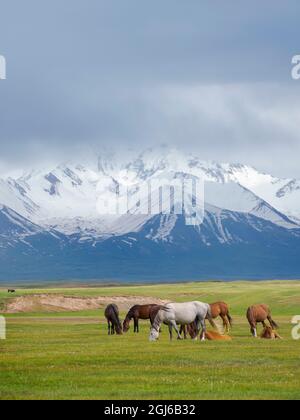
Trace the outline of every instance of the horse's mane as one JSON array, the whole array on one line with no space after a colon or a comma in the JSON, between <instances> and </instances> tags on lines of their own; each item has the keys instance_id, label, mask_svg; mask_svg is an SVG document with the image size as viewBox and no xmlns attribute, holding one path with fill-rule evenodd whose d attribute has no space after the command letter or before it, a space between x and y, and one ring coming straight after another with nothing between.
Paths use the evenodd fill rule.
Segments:
<instances>
[{"instance_id":1,"label":"horse's mane","mask_svg":"<svg viewBox=\"0 0 300 420\"><path fill-rule=\"evenodd\" d=\"M127 314L125 319L130 321L133 318L134 314L133 314L135 309L139 306L138 305L134 305L136 306L131 307Z\"/></svg>"}]
</instances>

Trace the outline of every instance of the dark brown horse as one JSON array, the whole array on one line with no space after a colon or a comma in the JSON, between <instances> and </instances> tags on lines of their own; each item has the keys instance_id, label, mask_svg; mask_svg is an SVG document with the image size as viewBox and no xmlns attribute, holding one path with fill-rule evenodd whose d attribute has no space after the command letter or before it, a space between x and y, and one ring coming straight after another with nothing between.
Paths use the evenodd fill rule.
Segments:
<instances>
[{"instance_id":1,"label":"dark brown horse","mask_svg":"<svg viewBox=\"0 0 300 420\"><path fill-rule=\"evenodd\" d=\"M272 318L271 312L269 307L264 304L260 304L262 305L255 305L248 308L247 313L247 318L251 328L251 332L254 337L257 338L257 323L262 323L263 327L266 328L267 326L266 322L264 321L268 320L273 330L279 328L275 321Z\"/></svg>"},{"instance_id":2,"label":"dark brown horse","mask_svg":"<svg viewBox=\"0 0 300 420\"><path fill-rule=\"evenodd\" d=\"M8 289L8 293L14 293L17 291L13 289Z\"/></svg>"},{"instance_id":3,"label":"dark brown horse","mask_svg":"<svg viewBox=\"0 0 300 420\"><path fill-rule=\"evenodd\" d=\"M136 305L131 308L128 313L123 323L123 332L127 333L130 327L130 323L133 318L134 322L134 333L139 333L139 319L143 319L144 320L150 319L151 326L152 326L156 316L158 312L161 308L162 307L156 304L150 304L148 305Z\"/></svg>"},{"instance_id":4,"label":"dark brown horse","mask_svg":"<svg viewBox=\"0 0 300 420\"><path fill-rule=\"evenodd\" d=\"M121 322L119 318L119 310L116 304L111 304L109 305L108 305L105 311L105 316L107 320L108 326L108 335L114 335L116 331L117 336L122 334L122 327Z\"/></svg>"}]
</instances>

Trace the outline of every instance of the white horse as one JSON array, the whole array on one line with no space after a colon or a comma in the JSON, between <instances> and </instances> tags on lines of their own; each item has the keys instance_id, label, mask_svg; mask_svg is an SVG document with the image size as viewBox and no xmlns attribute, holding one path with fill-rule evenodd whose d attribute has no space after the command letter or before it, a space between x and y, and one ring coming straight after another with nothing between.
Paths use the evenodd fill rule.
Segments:
<instances>
[{"instance_id":1,"label":"white horse","mask_svg":"<svg viewBox=\"0 0 300 420\"><path fill-rule=\"evenodd\" d=\"M197 328L199 332L202 327L201 340L204 341L205 339L206 328L205 319L208 319L214 327L215 324L212 318L211 309L210 305L205 303L194 301L196 302L180 303L173 303L167 304L161 309L158 312L150 332L149 341L155 341L159 338L159 334L162 323L163 323L169 326L170 340L172 340L172 329L174 328L179 339L181 339L180 333L178 328L178 324L183 325L187 325L195 321L197 322Z\"/></svg>"}]
</instances>

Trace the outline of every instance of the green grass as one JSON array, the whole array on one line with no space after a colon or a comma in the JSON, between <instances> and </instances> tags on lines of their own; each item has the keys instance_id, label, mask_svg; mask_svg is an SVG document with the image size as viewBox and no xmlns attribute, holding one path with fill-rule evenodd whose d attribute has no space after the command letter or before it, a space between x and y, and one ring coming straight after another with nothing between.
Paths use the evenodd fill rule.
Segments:
<instances>
[{"instance_id":1,"label":"green grass","mask_svg":"<svg viewBox=\"0 0 300 420\"><path fill-rule=\"evenodd\" d=\"M148 343L149 325L143 321L139 336L131 332L121 337L108 337L102 311L84 311L73 313L48 313L7 315L8 336L6 341L0 341L0 399L214 399L300 399L300 342L291 339L291 317L300 313L300 282L290 282L238 283L193 283L189 284L78 289L20 290L17 295L36 293L56 293L75 296L150 296L177 301L200 300L211 302L222 299L229 303L235 320L232 342L194 342L190 340L169 342L166 326L158 343ZM250 336L249 327L245 318L246 309L251 304L262 302L271 304L274 318L281 324L280 334L284 337L284 341L253 340ZM0 300L4 308L7 298L7 293L0 289Z\"/></svg>"}]
</instances>

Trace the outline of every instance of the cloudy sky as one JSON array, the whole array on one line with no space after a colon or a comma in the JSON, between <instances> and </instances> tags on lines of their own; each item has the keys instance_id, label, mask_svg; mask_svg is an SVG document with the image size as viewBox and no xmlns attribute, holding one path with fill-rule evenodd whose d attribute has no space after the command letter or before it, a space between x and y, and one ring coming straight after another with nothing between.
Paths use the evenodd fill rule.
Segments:
<instances>
[{"instance_id":1,"label":"cloudy sky","mask_svg":"<svg viewBox=\"0 0 300 420\"><path fill-rule=\"evenodd\" d=\"M300 2L296 0L275 1L191 0L187 1L173 0L43 0L11 0L1 4L0 27L0 55L5 55L7 62L7 81L0 81L0 168L17 167L71 157L80 157L83 149L101 150L110 145L141 149L152 145L167 144L195 151L204 159L249 163L276 175L300 177L300 82L291 79L291 57L300 53Z\"/></svg>"}]
</instances>

